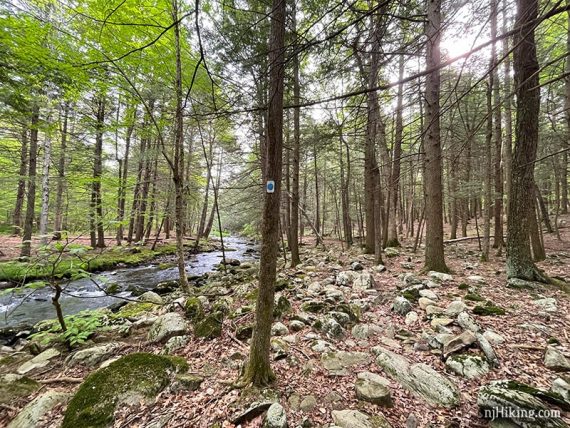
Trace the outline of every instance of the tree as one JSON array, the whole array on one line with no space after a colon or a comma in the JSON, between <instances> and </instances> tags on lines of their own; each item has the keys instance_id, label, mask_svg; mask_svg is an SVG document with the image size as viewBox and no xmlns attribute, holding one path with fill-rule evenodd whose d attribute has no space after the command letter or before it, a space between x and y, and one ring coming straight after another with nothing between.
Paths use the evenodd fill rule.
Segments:
<instances>
[{"instance_id":1,"label":"tree","mask_svg":"<svg viewBox=\"0 0 570 428\"><path fill-rule=\"evenodd\" d=\"M440 72L439 67L441 60L440 48L441 30L441 0L427 0L427 16L426 33L427 41L426 64L427 70L431 70L426 77L425 112L425 125L424 142L425 182L424 186L425 196L426 239L425 252L425 269L441 272L448 271L444 257L443 234L442 155L440 129Z\"/></svg>"},{"instance_id":2,"label":"tree","mask_svg":"<svg viewBox=\"0 0 570 428\"><path fill-rule=\"evenodd\" d=\"M273 0L271 19L271 34L268 48L270 69L269 74L269 94L267 140L267 177L274 180L275 186L274 192L265 194L263 214L261 255L259 277L259 291L256 306L256 318L249 358L240 382L244 384L264 385L270 383L274 378L270 363L270 343L275 287L277 258L278 254L279 218L282 166L283 120L283 104L285 53L284 41L285 37L286 0Z\"/></svg>"}]
</instances>

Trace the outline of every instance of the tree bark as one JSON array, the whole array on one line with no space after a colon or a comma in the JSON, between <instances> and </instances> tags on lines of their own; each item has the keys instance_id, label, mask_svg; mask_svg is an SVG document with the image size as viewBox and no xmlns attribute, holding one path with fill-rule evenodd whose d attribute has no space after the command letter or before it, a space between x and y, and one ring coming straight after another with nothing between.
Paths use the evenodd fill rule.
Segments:
<instances>
[{"instance_id":1,"label":"tree bark","mask_svg":"<svg viewBox=\"0 0 570 428\"><path fill-rule=\"evenodd\" d=\"M34 103L32 110L30 132L30 149L29 156L28 179L28 188L26 204L26 211L21 252L20 255L23 257L29 257L31 254L31 243L35 213L35 205L37 156L39 115L39 109L38 105Z\"/></svg>"},{"instance_id":2,"label":"tree bark","mask_svg":"<svg viewBox=\"0 0 570 428\"><path fill-rule=\"evenodd\" d=\"M29 132L28 124L24 124L22 129L21 138L21 143L20 162L18 184L16 203L13 216L13 235L19 236L22 231L22 211L24 203L26 186L26 175L28 167L28 130Z\"/></svg>"},{"instance_id":3,"label":"tree bark","mask_svg":"<svg viewBox=\"0 0 570 428\"><path fill-rule=\"evenodd\" d=\"M54 229L56 233L60 234L63 228L64 195L65 181L67 147L68 127L70 104L67 100L63 107L63 121L61 129L61 142L60 153L58 163L58 178L56 192L55 212Z\"/></svg>"},{"instance_id":4,"label":"tree bark","mask_svg":"<svg viewBox=\"0 0 570 428\"><path fill-rule=\"evenodd\" d=\"M50 180L51 158L51 150L52 146L51 135L46 130L43 148L44 151L43 156L42 189L41 190L41 204L39 228L41 243L45 246L50 240L47 234L49 215Z\"/></svg>"},{"instance_id":5,"label":"tree bark","mask_svg":"<svg viewBox=\"0 0 570 428\"><path fill-rule=\"evenodd\" d=\"M103 221L103 213L101 191L103 140L105 113L105 105L106 101L103 95L98 95L96 102L97 109L96 116L96 135L94 153L93 178L91 198L91 247L105 248Z\"/></svg>"},{"instance_id":6,"label":"tree bark","mask_svg":"<svg viewBox=\"0 0 570 428\"><path fill-rule=\"evenodd\" d=\"M283 99L285 56L285 44L286 0L273 0L271 19L271 33L269 50L270 78L270 89L268 118L267 153L267 170L268 178L275 181L275 193L266 193L264 203L262 233L262 239L259 282L259 291L256 308L256 318L249 358L242 380L244 384L252 383L258 386L267 384L275 378L270 366L270 334L273 316L274 291L276 276L276 268L278 253L280 196L281 192L283 123Z\"/></svg>"},{"instance_id":7,"label":"tree bark","mask_svg":"<svg viewBox=\"0 0 570 428\"><path fill-rule=\"evenodd\" d=\"M425 208L426 228L425 269L441 272L448 271L444 257L443 234L442 157L440 130L440 71L438 67L441 61L440 47L441 31L441 0L427 0L427 16L426 33L427 39L426 68L435 70L426 76L426 128L424 140L425 164L425 196L426 204Z\"/></svg>"},{"instance_id":8,"label":"tree bark","mask_svg":"<svg viewBox=\"0 0 570 428\"><path fill-rule=\"evenodd\" d=\"M519 29L514 38L514 66L517 101L516 135L511 177L511 184L508 208L507 235L507 274L509 278L515 278L544 281L545 279L535 266L532 258L529 241L530 223L530 215L535 216L533 209L535 196L534 187L534 163L536 159L538 140L538 123L540 103L539 76L539 65L537 61L534 27L527 25L537 17L538 7L538 0L517 0L517 19L514 27Z\"/></svg>"}]
</instances>

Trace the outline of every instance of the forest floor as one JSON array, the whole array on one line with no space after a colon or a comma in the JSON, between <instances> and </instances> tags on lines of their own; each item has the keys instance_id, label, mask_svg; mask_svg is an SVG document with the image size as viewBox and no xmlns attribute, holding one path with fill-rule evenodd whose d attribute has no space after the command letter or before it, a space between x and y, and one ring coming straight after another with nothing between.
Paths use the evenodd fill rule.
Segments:
<instances>
[{"instance_id":1,"label":"forest floor","mask_svg":"<svg viewBox=\"0 0 570 428\"><path fill-rule=\"evenodd\" d=\"M385 271L375 267L372 258L354 247L348 250L333 240L327 242L327 250L309 245L301 246L303 265L291 269L281 263L279 278L287 286L277 293L292 304L279 319L284 325L272 340L272 364L276 377L275 383L265 390L233 388L232 384L238 377L249 348L248 339L239 335L240 328L252 323L256 281L243 277L231 286L221 274L210 275L210 284L195 291L208 299L205 309L222 301L230 306L230 315L224 319L221 336L207 339L188 334L183 345L172 353L188 361L191 373L203 379L196 390L164 389L153 402L120 407L115 413L114 427L234 427L237 416L255 401L276 400L285 408L289 427L327 427L333 425L333 411L352 409L371 416L383 414L392 427L487 427L490 421L482 419L477 402L479 388L494 380L509 379L549 391L555 379L566 376L544 367L545 350L551 345L568 357L570 353L570 303L567 296L554 287L542 286L530 290L506 288L505 258L494 254L490 262L481 264L476 240L446 245L446 259L452 275L429 288L436 296L436 306L451 318L448 333L458 336L463 330L447 312L453 302L462 301L465 311L486 331L494 332L492 345L501 365L471 379L456 374L446 366L441 350L429 345L438 331L424 308L412 301L412 309L418 318L394 312L392 305L408 278L430 279L423 271L423 249L411 253L412 240L404 240L398 255L384 258ZM404 357L412 363L425 363L456 385L460 395L460 405L450 408L433 405L406 387L377 363L378 347ZM78 383L72 379L82 379L95 368L66 364L67 351L43 368L28 375L43 383L40 390L76 391ZM549 274L570 280L570 228L560 229L561 239L545 233L545 245L548 257L538 265ZM384 407L358 399L354 388L360 372L372 372L389 379L392 407ZM125 338L103 332L84 348L109 341L118 341L123 345L112 357L142 351L161 353L165 345L150 343L147 337L148 328L134 330ZM371 327L367 334L358 333L351 321L340 332L327 330L321 322L343 303L358 305L362 311L357 325ZM38 392L0 404L0 427L13 418ZM371 274L374 284L361 287L351 284L339 284L339 273L349 271ZM340 370L328 364L325 357L340 355L339 350L366 356ZM65 406L60 404L43 417L37 427L55 427L61 424ZM0 366L0 374L10 373L31 356L22 351ZM505 310L505 315L477 315L472 310L489 302ZM264 414L242 421L241 428L262 426ZM168 311L181 311L174 305L164 305L153 310L152 317ZM327 304L329 309L306 313L309 302ZM482 355L475 343L461 350L464 354ZM569 424L570 415L562 411L562 419ZM356 262L363 267L353 271L350 266ZM4 348L0 356L12 353ZM469 300L478 295L481 301ZM62 376L62 382L53 381Z\"/></svg>"}]
</instances>

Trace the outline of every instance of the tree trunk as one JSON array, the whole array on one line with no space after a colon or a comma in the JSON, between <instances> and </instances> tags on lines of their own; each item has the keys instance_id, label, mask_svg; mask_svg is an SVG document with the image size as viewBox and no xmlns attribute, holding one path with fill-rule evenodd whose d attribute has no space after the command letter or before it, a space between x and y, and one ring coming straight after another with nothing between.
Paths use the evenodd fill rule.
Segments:
<instances>
[{"instance_id":1,"label":"tree trunk","mask_svg":"<svg viewBox=\"0 0 570 428\"><path fill-rule=\"evenodd\" d=\"M96 134L94 155L93 178L91 200L91 247L105 248L103 221L103 215L101 191L102 165L103 143L105 112L105 96L99 95L96 102L97 107L96 120Z\"/></svg>"},{"instance_id":2,"label":"tree trunk","mask_svg":"<svg viewBox=\"0 0 570 428\"><path fill-rule=\"evenodd\" d=\"M60 234L63 228L63 215L64 205L63 200L65 184L65 174L66 166L67 146L68 122L70 103L66 101L63 107L63 123L61 129L61 142L60 153L58 163L58 177L56 193L55 212L54 229L56 233Z\"/></svg>"},{"instance_id":3,"label":"tree trunk","mask_svg":"<svg viewBox=\"0 0 570 428\"><path fill-rule=\"evenodd\" d=\"M271 16L271 33L269 50L270 78L270 84L267 145L267 170L268 178L275 181L275 193L266 193L264 203L262 233L262 241L259 280L259 291L256 308L256 320L251 345L249 359L242 380L246 384L252 383L257 386L265 385L275 378L270 366L270 341L273 316L274 291L276 275L276 267L278 254L279 222L282 164L283 97L285 58L285 51L284 40L285 36L286 0L273 0L273 4Z\"/></svg>"},{"instance_id":4,"label":"tree trunk","mask_svg":"<svg viewBox=\"0 0 570 428\"><path fill-rule=\"evenodd\" d=\"M293 267L300 263L299 248L298 242L299 240L299 205L300 201L299 188L299 176L300 170L299 166L300 158L300 107L295 107L293 111L293 139L292 162L292 176L290 230L290 241L289 245L291 253L291 266ZM293 103L297 106L300 102L300 72L299 57L296 49L292 59L293 75ZM295 2L292 2L293 6L292 12L292 30L296 38L297 26L296 9Z\"/></svg>"},{"instance_id":5,"label":"tree trunk","mask_svg":"<svg viewBox=\"0 0 570 428\"><path fill-rule=\"evenodd\" d=\"M182 72L181 55L180 32L178 0L172 0L174 28L176 65L175 90L176 104L174 134L174 162L172 170L172 177L174 185L175 195L175 213L176 243L177 263L179 275L179 282L182 289L185 293L190 293L186 271L183 242L185 213L184 206L184 185L183 181L184 161L183 109Z\"/></svg>"},{"instance_id":6,"label":"tree trunk","mask_svg":"<svg viewBox=\"0 0 570 428\"><path fill-rule=\"evenodd\" d=\"M126 197L128 172L128 167L132 134L134 129L136 114L136 107L134 107L131 114L129 109L127 107L127 111L129 116L129 125L128 123L125 139L125 152L123 160L119 162L119 168L118 213L117 217L118 225L116 239L119 246L124 238L124 225Z\"/></svg>"},{"instance_id":7,"label":"tree trunk","mask_svg":"<svg viewBox=\"0 0 570 428\"><path fill-rule=\"evenodd\" d=\"M51 148L52 144L51 139L51 135L46 130L43 148L44 152L43 157L42 188L41 193L41 204L39 228L41 243L45 246L51 239L47 236L49 215L50 178L51 160Z\"/></svg>"},{"instance_id":8,"label":"tree trunk","mask_svg":"<svg viewBox=\"0 0 570 428\"><path fill-rule=\"evenodd\" d=\"M22 129L21 140L20 162L18 184L16 203L13 216L13 234L18 236L21 234L22 222L22 211L25 197L26 181L26 175L28 167L28 124L24 124Z\"/></svg>"},{"instance_id":9,"label":"tree trunk","mask_svg":"<svg viewBox=\"0 0 570 428\"><path fill-rule=\"evenodd\" d=\"M540 103L539 76L539 65L537 60L534 27L527 25L536 19L538 8L538 0L517 0L517 18L515 26L518 30L514 37L514 61L515 83L517 99L516 132L515 144L511 174L511 185L508 204L507 238L507 274L509 278L515 278L544 281L546 279L538 271L534 264L529 245L530 216L535 215L533 211L535 195L533 174L537 151L538 139L538 123Z\"/></svg>"},{"instance_id":10,"label":"tree trunk","mask_svg":"<svg viewBox=\"0 0 570 428\"><path fill-rule=\"evenodd\" d=\"M492 98L494 82L494 74L491 70L489 74L489 79L486 92L487 115L486 120L487 124L485 142L485 166L484 189L483 197L484 201L482 205L483 219L483 236L481 261L485 262L489 261L491 218L491 212L494 201L492 197L491 183L492 179L492 149L491 149L493 134L493 121ZM493 68L493 56L490 64Z\"/></svg>"},{"instance_id":11,"label":"tree trunk","mask_svg":"<svg viewBox=\"0 0 570 428\"><path fill-rule=\"evenodd\" d=\"M441 272L448 271L444 257L443 234L443 206L442 183L442 155L440 131L440 70L436 67L440 65L441 58L440 51L441 25L441 0L427 0L427 22L426 26L427 48L426 68L433 71L426 76L426 130L424 139L425 165L425 196L426 204L425 208L426 228L425 269Z\"/></svg>"},{"instance_id":12,"label":"tree trunk","mask_svg":"<svg viewBox=\"0 0 570 428\"><path fill-rule=\"evenodd\" d=\"M508 202L510 196L512 161L513 132L512 117L511 73L511 61L509 53L509 38L503 39L503 55L505 56L504 65L504 90L505 98L504 102L505 122L505 135L503 141L503 160L505 181L504 192L506 202L505 211L508 218ZM506 16L507 14L503 12L503 33L507 31L508 25ZM509 5L508 0L504 0L503 9L508 10Z\"/></svg>"},{"instance_id":13,"label":"tree trunk","mask_svg":"<svg viewBox=\"0 0 570 428\"><path fill-rule=\"evenodd\" d=\"M30 148L29 155L28 178L28 188L26 204L26 211L21 252L20 255L23 257L29 257L31 254L31 243L33 228L35 213L36 174L37 162L39 114L39 109L38 105L34 103L32 110L30 132Z\"/></svg>"},{"instance_id":14,"label":"tree trunk","mask_svg":"<svg viewBox=\"0 0 570 428\"><path fill-rule=\"evenodd\" d=\"M320 204L320 191L319 184L318 169L317 154L316 141L313 145L313 160L314 168L315 190L315 217L314 224L318 232L320 226L321 216L320 209L321 205ZM318 233L316 235L316 245L319 245L320 241L320 237Z\"/></svg>"},{"instance_id":15,"label":"tree trunk","mask_svg":"<svg viewBox=\"0 0 570 428\"><path fill-rule=\"evenodd\" d=\"M388 231L386 247L396 247L400 245L398 238L397 225L397 217L400 175L403 137L403 85L401 82L398 87L396 112L394 146L392 168L390 180L390 212L388 215ZM399 80L402 81L404 74L404 56L400 54L399 63Z\"/></svg>"},{"instance_id":16,"label":"tree trunk","mask_svg":"<svg viewBox=\"0 0 570 428\"><path fill-rule=\"evenodd\" d=\"M570 206L569 204L568 185L568 153L567 151L562 154L561 183L561 207L560 214L567 214ZM565 145L565 149L570 149L570 75L565 76L565 115L567 123L567 133ZM570 52L570 11L569 9L567 22L568 24L566 46L567 51ZM570 72L570 56L566 57L565 71L566 73ZM567 0L567 5L570 5L570 0Z\"/></svg>"}]
</instances>

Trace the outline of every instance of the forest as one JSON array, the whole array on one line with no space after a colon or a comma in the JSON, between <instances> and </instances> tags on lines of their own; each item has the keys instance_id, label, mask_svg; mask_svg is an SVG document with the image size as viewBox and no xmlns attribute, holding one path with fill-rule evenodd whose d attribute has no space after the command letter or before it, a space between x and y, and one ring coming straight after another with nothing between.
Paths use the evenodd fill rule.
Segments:
<instances>
[{"instance_id":1,"label":"forest","mask_svg":"<svg viewBox=\"0 0 570 428\"><path fill-rule=\"evenodd\" d=\"M570 211L569 188L570 116L570 0L2 0L0 8L0 425L10 428L61 427L350 428L429 427L562 428L570 425Z\"/></svg>"}]
</instances>

